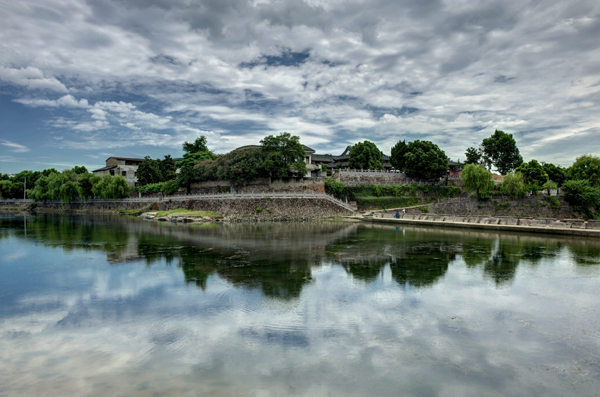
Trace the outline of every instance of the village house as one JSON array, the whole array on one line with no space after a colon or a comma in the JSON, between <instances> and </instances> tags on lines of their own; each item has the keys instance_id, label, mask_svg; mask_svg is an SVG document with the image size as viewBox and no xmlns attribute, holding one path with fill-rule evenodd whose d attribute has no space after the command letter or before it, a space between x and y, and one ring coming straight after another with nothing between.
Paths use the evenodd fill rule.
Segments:
<instances>
[{"instance_id":1,"label":"village house","mask_svg":"<svg viewBox=\"0 0 600 397\"><path fill-rule=\"evenodd\" d=\"M135 187L137 184L137 170L139 166L146 159L118 157L109 157L106 161L106 166L92 171L94 175L102 177L107 174L113 175L119 175L125 179L131 187Z\"/></svg>"}]
</instances>

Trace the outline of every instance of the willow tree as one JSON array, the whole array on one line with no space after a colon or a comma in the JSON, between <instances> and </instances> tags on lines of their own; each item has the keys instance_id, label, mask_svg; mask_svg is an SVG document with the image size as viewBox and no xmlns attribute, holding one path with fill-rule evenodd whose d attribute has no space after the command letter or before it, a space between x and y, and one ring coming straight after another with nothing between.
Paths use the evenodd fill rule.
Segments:
<instances>
[{"instance_id":1,"label":"willow tree","mask_svg":"<svg viewBox=\"0 0 600 397\"><path fill-rule=\"evenodd\" d=\"M490 172L480 165L472 164L467 164L461 173L461 178L465 191L471 193L475 193L478 199L487 199L491 197L491 194L495 187L495 183Z\"/></svg>"}]
</instances>

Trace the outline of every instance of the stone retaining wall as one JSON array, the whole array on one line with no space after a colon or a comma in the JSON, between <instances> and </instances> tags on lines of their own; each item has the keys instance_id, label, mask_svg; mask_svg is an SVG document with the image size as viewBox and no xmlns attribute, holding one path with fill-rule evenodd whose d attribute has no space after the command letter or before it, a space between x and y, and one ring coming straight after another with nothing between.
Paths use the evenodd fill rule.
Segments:
<instances>
[{"instance_id":1,"label":"stone retaining wall","mask_svg":"<svg viewBox=\"0 0 600 397\"><path fill-rule=\"evenodd\" d=\"M560 209L553 209L551 203L545 199L548 196L531 196L523 199L513 199L506 197L493 199L485 201L481 201L471 198L465 198L458 202L457 201L434 203L428 206L428 213L433 214L440 214L466 216L473 215L481 216L524 217L568 219L581 217L582 215L575 212L570 204L566 202L562 196L556 196L560 204ZM418 208L411 212L418 213Z\"/></svg>"},{"instance_id":2,"label":"stone retaining wall","mask_svg":"<svg viewBox=\"0 0 600 397\"><path fill-rule=\"evenodd\" d=\"M274 192L297 193L302 193L308 191L315 191L319 193L324 193L325 189L324 182L325 178L321 177L297 178L275 179L265 178L249 182L236 186L232 186L230 182L226 181L210 181L198 183L192 183L190 191L191 194L213 194L234 191L237 193L265 193Z\"/></svg>"},{"instance_id":3,"label":"stone retaining wall","mask_svg":"<svg viewBox=\"0 0 600 397\"><path fill-rule=\"evenodd\" d=\"M180 208L215 212L227 218L234 219L271 220L302 220L315 219L339 215L349 215L353 213L325 199L319 198L257 198L255 199L239 199L175 200L164 200L154 206L164 210L168 210ZM92 210L90 211L129 209L147 209L153 205L152 203L126 202L116 202L112 203L92 203L63 205L56 203L38 203L33 211L46 212L58 212L80 210Z\"/></svg>"}]
</instances>

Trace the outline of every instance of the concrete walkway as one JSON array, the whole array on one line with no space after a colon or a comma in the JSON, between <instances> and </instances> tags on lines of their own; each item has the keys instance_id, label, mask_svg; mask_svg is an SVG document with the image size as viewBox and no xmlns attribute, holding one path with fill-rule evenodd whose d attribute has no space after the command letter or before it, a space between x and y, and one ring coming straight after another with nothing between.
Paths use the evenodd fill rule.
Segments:
<instances>
[{"instance_id":1,"label":"concrete walkway","mask_svg":"<svg viewBox=\"0 0 600 397\"><path fill-rule=\"evenodd\" d=\"M500 219L491 217L487 218L481 217L463 217L436 215L412 215L415 217L425 219L413 219L377 217L366 217L360 218L362 222L393 224L407 224L412 225L446 227L472 229L483 229L487 230L552 234L600 238L600 221L590 221L590 223L579 220L573 220L569 222L559 222L555 220L515 219L517 218L505 219L504 223L500 225ZM507 220L512 223L513 220L518 221L514 224L507 224ZM524 224L517 224L522 220Z\"/></svg>"}]
</instances>

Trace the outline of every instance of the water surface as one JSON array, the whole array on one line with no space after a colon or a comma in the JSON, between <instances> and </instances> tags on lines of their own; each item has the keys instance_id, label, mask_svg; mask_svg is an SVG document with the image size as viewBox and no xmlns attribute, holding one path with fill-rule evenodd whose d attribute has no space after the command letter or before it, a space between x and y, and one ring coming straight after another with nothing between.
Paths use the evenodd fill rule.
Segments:
<instances>
[{"instance_id":1,"label":"water surface","mask_svg":"<svg viewBox=\"0 0 600 397\"><path fill-rule=\"evenodd\" d=\"M341 223L166 225L125 218L78 216L0 217L0 395L215 395L280 396L284 395L333 396L600 396L600 242L590 239L405 226L399 227Z\"/></svg>"}]
</instances>

